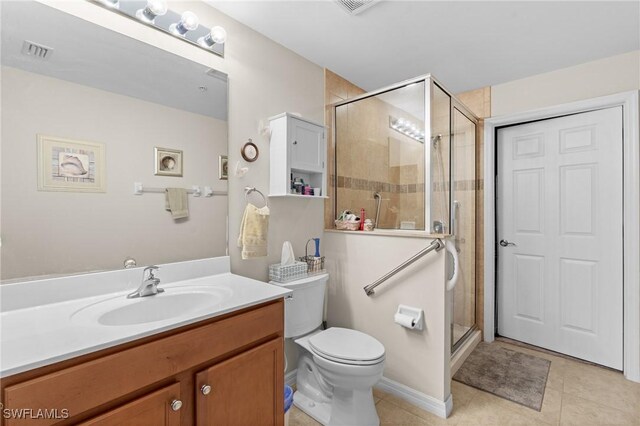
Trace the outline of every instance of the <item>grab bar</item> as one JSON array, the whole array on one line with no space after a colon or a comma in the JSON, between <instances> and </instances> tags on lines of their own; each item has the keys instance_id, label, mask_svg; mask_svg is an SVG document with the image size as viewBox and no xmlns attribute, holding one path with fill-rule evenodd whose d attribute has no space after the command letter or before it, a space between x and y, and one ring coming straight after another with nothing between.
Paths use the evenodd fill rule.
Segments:
<instances>
[{"instance_id":1,"label":"grab bar","mask_svg":"<svg viewBox=\"0 0 640 426\"><path fill-rule=\"evenodd\" d=\"M434 250L438 251L445 247L443 242L439 239L435 239L431 244L413 256L409 259L386 274L371 284L364 287L364 290L367 296L375 294L374 288L381 284L419 259L430 252Z\"/></svg>"}]
</instances>

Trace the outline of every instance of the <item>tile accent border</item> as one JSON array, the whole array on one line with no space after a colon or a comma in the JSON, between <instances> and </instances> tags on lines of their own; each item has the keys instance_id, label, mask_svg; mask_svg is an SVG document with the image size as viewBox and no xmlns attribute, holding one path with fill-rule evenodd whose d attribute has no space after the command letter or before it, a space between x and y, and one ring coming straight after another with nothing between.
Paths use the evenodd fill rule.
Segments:
<instances>
[{"instance_id":1,"label":"tile accent border","mask_svg":"<svg viewBox=\"0 0 640 426\"><path fill-rule=\"evenodd\" d=\"M411 193L424 192L424 183L418 184L415 183L411 184L399 184L375 181L338 175L337 178L337 187L341 188L359 190L366 190L382 192L401 193ZM332 174L331 181L334 185L336 183Z\"/></svg>"},{"instance_id":2,"label":"tile accent border","mask_svg":"<svg viewBox=\"0 0 640 426\"><path fill-rule=\"evenodd\" d=\"M375 181L338 175L336 181L336 176L332 174L329 177L330 183L332 187L336 186L336 182L338 188L384 192L399 193L420 193L424 192L425 185L423 183L415 184L399 184ZM484 189L484 179L471 179L466 180L455 181L453 186L455 191L470 191ZM439 182L432 182L434 191L440 192L444 190L448 192L450 185L449 181L444 185Z\"/></svg>"}]
</instances>

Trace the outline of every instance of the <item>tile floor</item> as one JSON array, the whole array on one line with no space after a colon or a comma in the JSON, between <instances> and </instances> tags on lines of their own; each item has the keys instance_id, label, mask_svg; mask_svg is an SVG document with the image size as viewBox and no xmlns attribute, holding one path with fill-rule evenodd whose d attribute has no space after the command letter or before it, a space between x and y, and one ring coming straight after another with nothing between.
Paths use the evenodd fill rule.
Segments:
<instances>
[{"instance_id":1,"label":"tile floor","mask_svg":"<svg viewBox=\"0 0 640 426\"><path fill-rule=\"evenodd\" d=\"M640 384L625 380L621 373L595 366L502 342L493 343L513 350L528 353L550 360L551 365L541 412L536 411L452 380L452 390L454 406L451 416L445 420L433 415L394 396L380 391L374 390L377 411L382 425L485 425L489 426L508 425L574 425L578 426L599 425L640 425ZM289 426L303 426L319 424L294 406L290 415Z\"/></svg>"}]
</instances>

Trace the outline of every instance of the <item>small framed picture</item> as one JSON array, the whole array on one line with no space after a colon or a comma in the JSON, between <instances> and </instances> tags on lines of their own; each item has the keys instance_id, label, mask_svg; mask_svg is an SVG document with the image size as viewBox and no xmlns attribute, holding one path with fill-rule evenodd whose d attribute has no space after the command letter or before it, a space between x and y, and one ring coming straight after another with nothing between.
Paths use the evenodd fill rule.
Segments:
<instances>
[{"instance_id":1,"label":"small framed picture","mask_svg":"<svg viewBox=\"0 0 640 426\"><path fill-rule=\"evenodd\" d=\"M105 151L105 144L74 140L42 135L37 135L38 167L38 191L93 192L106 192Z\"/></svg>"},{"instance_id":2,"label":"small framed picture","mask_svg":"<svg viewBox=\"0 0 640 426\"><path fill-rule=\"evenodd\" d=\"M160 176L168 176L183 177L183 151L165 148L155 147L155 175Z\"/></svg>"},{"instance_id":3,"label":"small framed picture","mask_svg":"<svg viewBox=\"0 0 640 426\"><path fill-rule=\"evenodd\" d=\"M219 155L219 180L228 180L228 156L224 155Z\"/></svg>"}]
</instances>

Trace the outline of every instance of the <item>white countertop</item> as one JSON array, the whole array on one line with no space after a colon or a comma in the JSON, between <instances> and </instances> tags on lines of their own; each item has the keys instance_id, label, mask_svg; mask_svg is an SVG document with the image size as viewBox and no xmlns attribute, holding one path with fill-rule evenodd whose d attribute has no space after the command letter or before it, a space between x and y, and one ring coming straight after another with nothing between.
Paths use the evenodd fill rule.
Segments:
<instances>
[{"instance_id":1,"label":"white countertop","mask_svg":"<svg viewBox=\"0 0 640 426\"><path fill-rule=\"evenodd\" d=\"M291 292L283 288L226 272L218 274L192 278L160 285L167 292L145 298L126 299L126 295L136 288L78 298L69 298L51 303L6 310L0 313L0 377L5 377L145 337L286 296ZM113 300L122 300L123 304L130 303L144 303L144 299L162 297L174 291L195 286L206 289L210 287L226 295L212 305L167 319L131 325L103 325L81 314L87 307L105 302L113 304Z\"/></svg>"}]
</instances>

